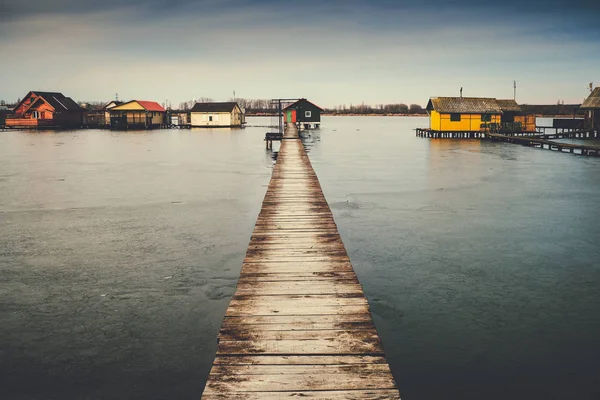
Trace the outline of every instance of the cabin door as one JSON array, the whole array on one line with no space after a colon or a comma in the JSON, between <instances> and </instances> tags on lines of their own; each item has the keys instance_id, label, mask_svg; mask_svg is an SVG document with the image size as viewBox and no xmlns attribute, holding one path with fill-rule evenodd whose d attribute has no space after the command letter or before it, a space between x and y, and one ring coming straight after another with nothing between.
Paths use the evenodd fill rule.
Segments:
<instances>
[{"instance_id":1,"label":"cabin door","mask_svg":"<svg viewBox=\"0 0 600 400\"><path fill-rule=\"evenodd\" d=\"M296 118L296 110L288 110L286 113L286 122L289 123L296 123L297 119Z\"/></svg>"}]
</instances>

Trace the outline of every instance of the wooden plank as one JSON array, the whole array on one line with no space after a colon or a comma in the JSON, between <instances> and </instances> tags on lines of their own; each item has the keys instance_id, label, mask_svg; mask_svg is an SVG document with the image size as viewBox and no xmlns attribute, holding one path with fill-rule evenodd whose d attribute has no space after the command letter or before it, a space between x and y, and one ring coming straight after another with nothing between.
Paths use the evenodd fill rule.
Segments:
<instances>
[{"instance_id":1,"label":"wooden plank","mask_svg":"<svg viewBox=\"0 0 600 400\"><path fill-rule=\"evenodd\" d=\"M316 281L304 280L302 281L288 281L282 282L274 281L258 282L254 281L250 282L238 282L236 294L248 294L259 293L262 295L291 295L298 294L306 295L329 294L347 294L352 293L362 295L362 288L360 284L356 283L348 283L345 281Z\"/></svg>"},{"instance_id":2,"label":"wooden plank","mask_svg":"<svg viewBox=\"0 0 600 400\"><path fill-rule=\"evenodd\" d=\"M381 356L330 355L328 356L317 355L303 356L292 356L288 355L282 356L268 356L261 355L257 356L239 356L235 357L223 356L218 356L215 358L214 365L336 365L359 364L387 364L385 357Z\"/></svg>"},{"instance_id":3,"label":"wooden plank","mask_svg":"<svg viewBox=\"0 0 600 400\"><path fill-rule=\"evenodd\" d=\"M391 374L371 373L363 373L351 371L337 371L336 373L326 374L257 375L245 376L230 376L231 379L223 380L221 375L210 374L216 379L209 379L207 387L217 393L229 390L246 392L269 391L294 391L303 390L307 391L369 389L391 389L396 388Z\"/></svg>"},{"instance_id":4,"label":"wooden plank","mask_svg":"<svg viewBox=\"0 0 600 400\"><path fill-rule=\"evenodd\" d=\"M301 327L303 323L307 328L324 324L333 325L340 323L355 323L372 322L369 314L365 313L358 313L356 314L348 314L336 316L332 315L286 316L282 315L266 316L252 315L232 317L225 317L223 323L223 327L234 325L261 325L263 330L265 325L294 325Z\"/></svg>"},{"instance_id":5,"label":"wooden plank","mask_svg":"<svg viewBox=\"0 0 600 400\"><path fill-rule=\"evenodd\" d=\"M242 392L223 394L225 393L217 393L209 387L202 398L206 400L221 400L225 399L234 400L269 400L292 399L323 400L400 400L400 395L396 389L383 389L339 391L291 391L283 392L279 391L273 392Z\"/></svg>"},{"instance_id":6,"label":"wooden plank","mask_svg":"<svg viewBox=\"0 0 600 400\"><path fill-rule=\"evenodd\" d=\"M219 332L218 339L221 341L254 341L277 340L295 340L299 341L318 340L330 340L353 339L363 341L371 341L379 339L374 329L324 330L261 330L260 327L252 326L245 327L235 326L234 327L224 328Z\"/></svg>"},{"instance_id":7,"label":"wooden plank","mask_svg":"<svg viewBox=\"0 0 600 400\"><path fill-rule=\"evenodd\" d=\"M222 355L226 354L230 355L235 354L245 355L254 354L265 354L274 355L278 354L293 355L328 354L379 355L384 355L379 341L367 341L356 339L351 339L341 338L336 339L299 340L297 339L283 340L279 339L275 340L259 340L225 341L219 342L217 354Z\"/></svg>"},{"instance_id":8,"label":"wooden plank","mask_svg":"<svg viewBox=\"0 0 600 400\"><path fill-rule=\"evenodd\" d=\"M285 375L308 374L321 374L344 373L349 371L353 371L363 374L384 374L388 375L391 373L388 365L380 363L373 364L361 363L362 364L337 365L333 364L319 365L223 365L215 366L210 373L214 375L222 374L245 375Z\"/></svg>"}]
</instances>

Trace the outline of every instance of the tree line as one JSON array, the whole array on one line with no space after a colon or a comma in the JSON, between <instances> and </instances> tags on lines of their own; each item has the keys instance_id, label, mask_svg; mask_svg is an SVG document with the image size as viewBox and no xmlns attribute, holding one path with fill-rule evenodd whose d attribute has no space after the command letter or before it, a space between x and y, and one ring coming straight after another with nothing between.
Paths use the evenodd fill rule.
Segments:
<instances>
[{"instance_id":1,"label":"tree line","mask_svg":"<svg viewBox=\"0 0 600 400\"><path fill-rule=\"evenodd\" d=\"M426 110L421 106L417 104L413 104L407 105L402 103L390 104L380 104L373 106L363 104L357 105L351 105L347 108L346 105L342 105L331 108L325 109L326 113L341 115L352 114L364 114L387 115L393 114L397 115L414 114L426 114Z\"/></svg>"}]
</instances>

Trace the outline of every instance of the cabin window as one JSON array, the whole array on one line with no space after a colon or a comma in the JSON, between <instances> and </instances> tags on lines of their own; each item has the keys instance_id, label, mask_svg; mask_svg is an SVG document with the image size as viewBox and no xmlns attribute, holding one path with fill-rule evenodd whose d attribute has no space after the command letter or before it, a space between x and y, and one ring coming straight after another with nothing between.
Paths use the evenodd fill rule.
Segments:
<instances>
[{"instance_id":1,"label":"cabin window","mask_svg":"<svg viewBox=\"0 0 600 400\"><path fill-rule=\"evenodd\" d=\"M460 122L461 120L461 114L457 113L451 113L450 116L450 121L455 122Z\"/></svg>"},{"instance_id":2,"label":"cabin window","mask_svg":"<svg viewBox=\"0 0 600 400\"><path fill-rule=\"evenodd\" d=\"M39 117L39 112L37 111L33 111L33 113L32 114L34 119L38 119Z\"/></svg>"},{"instance_id":3,"label":"cabin window","mask_svg":"<svg viewBox=\"0 0 600 400\"><path fill-rule=\"evenodd\" d=\"M213 120L213 116L209 116L209 121L212 122Z\"/></svg>"},{"instance_id":4,"label":"cabin window","mask_svg":"<svg viewBox=\"0 0 600 400\"><path fill-rule=\"evenodd\" d=\"M482 114L481 117L481 121L484 122L491 122L491 114Z\"/></svg>"},{"instance_id":5,"label":"cabin window","mask_svg":"<svg viewBox=\"0 0 600 400\"><path fill-rule=\"evenodd\" d=\"M310 118L311 116L311 111L305 111L305 117Z\"/></svg>"}]
</instances>

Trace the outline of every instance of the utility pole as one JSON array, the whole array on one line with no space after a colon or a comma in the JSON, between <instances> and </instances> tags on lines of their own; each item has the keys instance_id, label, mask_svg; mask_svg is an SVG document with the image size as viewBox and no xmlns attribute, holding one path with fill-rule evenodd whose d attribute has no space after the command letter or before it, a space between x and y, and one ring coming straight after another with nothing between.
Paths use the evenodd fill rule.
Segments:
<instances>
[{"instance_id":1,"label":"utility pole","mask_svg":"<svg viewBox=\"0 0 600 400\"><path fill-rule=\"evenodd\" d=\"M516 80L514 80L513 82L514 96L513 98L516 102L516 90L517 86L516 84Z\"/></svg>"}]
</instances>

